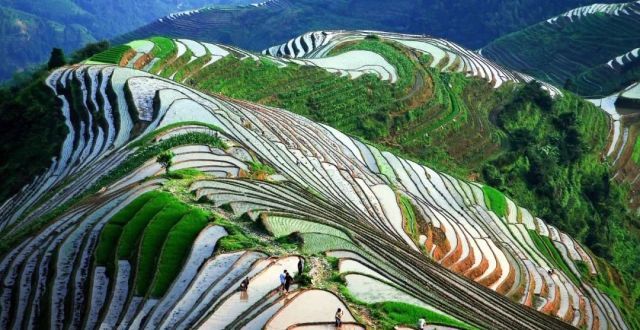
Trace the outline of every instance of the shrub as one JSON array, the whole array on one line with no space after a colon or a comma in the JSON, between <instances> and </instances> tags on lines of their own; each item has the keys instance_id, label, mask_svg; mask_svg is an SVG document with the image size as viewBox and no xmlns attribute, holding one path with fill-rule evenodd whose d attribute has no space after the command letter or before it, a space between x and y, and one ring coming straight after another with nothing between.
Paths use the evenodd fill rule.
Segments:
<instances>
[{"instance_id":1,"label":"shrub","mask_svg":"<svg viewBox=\"0 0 640 330\"><path fill-rule=\"evenodd\" d=\"M170 172L170 166L171 168L173 158L175 155L172 151L168 150L159 154L157 158L157 162L165 169L167 174Z\"/></svg>"}]
</instances>

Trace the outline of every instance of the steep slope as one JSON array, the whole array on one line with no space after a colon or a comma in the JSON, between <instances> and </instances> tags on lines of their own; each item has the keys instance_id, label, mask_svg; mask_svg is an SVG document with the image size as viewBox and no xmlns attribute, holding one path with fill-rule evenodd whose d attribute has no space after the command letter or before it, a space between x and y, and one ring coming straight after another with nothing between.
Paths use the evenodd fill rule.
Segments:
<instances>
[{"instance_id":1,"label":"steep slope","mask_svg":"<svg viewBox=\"0 0 640 330\"><path fill-rule=\"evenodd\" d=\"M640 2L635 1L622 4L598 4L577 8L517 32L501 37L482 48L481 54L503 65L526 73L559 86L563 86L581 95L592 97L605 97L626 87L640 77L640 58L638 46L640 45L640 27L637 23L640 19Z\"/></svg>"},{"instance_id":2,"label":"steep slope","mask_svg":"<svg viewBox=\"0 0 640 330\"><path fill-rule=\"evenodd\" d=\"M569 93L560 93L548 84L546 93L534 82L522 84L532 78L503 68L477 54L445 40L418 36L372 32L326 31L306 34L270 51L288 58L251 54L238 48L183 39L151 38L116 47L91 59L87 63L108 62L144 70L205 91L287 109L355 136L408 159L474 181L484 181L498 188L539 217L575 237L598 255L607 259L620 270L621 274L601 263L605 276L586 276L585 280L612 294L617 306L624 306L623 313L633 319L638 295L633 293L636 286L638 255L637 223L628 212L626 191L617 183L610 184L613 173L605 155L609 145L618 144L615 131L609 132L609 126L615 127L615 121L609 121L605 113ZM501 202L501 194L486 190L497 202L491 203L500 216L508 214L506 204ZM130 122L135 132L140 132L139 124ZM82 156L67 159L77 164ZM93 86L93 82L85 81L85 86ZM556 96L552 99L547 91L552 91Z\"/></svg>"},{"instance_id":3,"label":"steep slope","mask_svg":"<svg viewBox=\"0 0 640 330\"><path fill-rule=\"evenodd\" d=\"M638 83L634 83L626 88L601 99L590 99L590 101L610 113L613 120L613 133L612 140L607 149L607 154L612 160L615 173L614 179L630 186L631 194L631 199L630 204L637 210L640 205L640 200L636 197L640 189L640 182L638 182L640 161L640 145L638 142L638 130L640 122L638 115L638 110L640 110L640 90Z\"/></svg>"},{"instance_id":4,"label":"steep slope","mask_svg":"<svg viewBox=\"0 0 640 330\"><path fill-rule=\"evenodd\" d=\"M70 52L96 40L108 39L136 28L153 20L172 12L216 4L242 4L250 1L232 0L206 1L202 0L183 0L179 1L161 0L134 2L120 0L116 1L60 0L40 0L34 1L0 0L0 20L3 24L0 30L0 58L4 59L0 65L0 81L8 80L14 74L46 61L53 47L58 47Z\"/></svg>"},{"instance_id":5,"label":"steep slope","mask_svg":"<svg viewBox=\"0 0 640 330\"><path fill-rule=\"evenodd\" d=\"M443 325L470 328L562 329L571 327L627 329L627 323L609 298L587 281L590 276L607 276L599 262L573 239L481 185L460 180L363 143L336 130L287 111L198 92L172 81L137 70L104 65L83 65L55 70L46 81L62 101L62 111L70 123L68 139L85 147L62 149L60 159L49 171L62 171L59 179L50 173L2 207L2 286L0 290L0 326L7 327L137 327L220 328L293 328L329 325L336 307L346 310L344 320L351 328L364 329L358 315L361 309L376 308L350 299L382 304L380 297L368 296L362 287L372 284L390 300L407 302L448 322ZM277 296L277 275L287 268L294 276L299 257L309 260L323 252L342 260L338 266L342 283L323 282L330 291L293 289L286 303ZM296 230L299 244L255 236L252 221L260 221L277 236ZM174 151L173 174L166 175L154 157L165 150ZM89 119L101 112L110 133L101 139L99 122ZM89 121L71 121L69 105L79 106L73 110L87 115ZM237 292L237 283L244 277L251 278L248 295ZM322 270L321 263L306 262L309 275ZM52 179L59 180L46 195L36 194ZM273 229L280 217L290 219L281 223L279 234ZM84 129L98 134L73 134ZM76 85L84 92L68 93Z\"/></svg>"},{"instance_id":6,"label":"steep slope","mask_svg":"<svg viewBox=\"0 0 640 330\"><path fill-rule=\"evenodd\" d=\"M372 29L405 33L428 34L458 42L467 47L477 48L506 33L512 32L545 18L577 6L594 3L588 0L550 1L519 1L517 5L505 0L482 2L459 1L454 3L443 1L427 1L405 0L391 2L378 0L297 0L269 0L254 8L228 9L205 8L182 15L170 15L115 40L119 43L160 35L229 44L252 50L264 48L312 30L323 29Z\"/></svg>"}]
</instances>

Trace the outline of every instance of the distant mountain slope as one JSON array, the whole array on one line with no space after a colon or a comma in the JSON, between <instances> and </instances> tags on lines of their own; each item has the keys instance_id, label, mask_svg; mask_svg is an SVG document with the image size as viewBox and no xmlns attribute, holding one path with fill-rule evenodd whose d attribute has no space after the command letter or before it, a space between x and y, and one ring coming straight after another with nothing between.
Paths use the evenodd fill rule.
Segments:
<instances>
[{"instance_id":1,"label":"distant mountain slope","mask_svg":"<svg viewBox=\"0 0 640 330\"><path fill-rule=\"evenodd\" d=\"M524 72L543 80L565 87L582 95L594 97L604 97L627 86L635 80L640 79L640 0L623 4L600 4L577 8L517 32L501 37L483 48L481 53L501 64Z\"/></svg>"},{"instance_id":2,"label":"distant mountain slope","mask_svg":"<svg viewBox=\"0 0 640 330\"><path fill-rule=\"evenodd\" d=\"M258 7L231 10L205 9L182 15L163 18L117 39L117 43L160 35L236 45L245 49L258 50L313 30L326 29L367 29L431 35L457 42L469 48L477 48L506 33L512 32L531 24L574 7L595 2L590 0L570 0L566 1L544 0L525 0L516 2L505 0L482 1L406 0L391 1L375 0L271 0Z\"/></svg>"},{"instance_id":3,"label":"distant mountain slope","mask_svg":"<svg viewBox=\"0 0 640 330\"><path fill-rule=\"evenodd\" d=\"M10 78L14 72L22 71L32 65L39 64L46 61L52 48L59 47L70 52L92 41L111 38L141 26L157 18L172 12L216 4L249 3L249 0L159 0L144 1L108 0L28 0L0 0L0 51L0 81Z\"/></svg>"}]
</instances>

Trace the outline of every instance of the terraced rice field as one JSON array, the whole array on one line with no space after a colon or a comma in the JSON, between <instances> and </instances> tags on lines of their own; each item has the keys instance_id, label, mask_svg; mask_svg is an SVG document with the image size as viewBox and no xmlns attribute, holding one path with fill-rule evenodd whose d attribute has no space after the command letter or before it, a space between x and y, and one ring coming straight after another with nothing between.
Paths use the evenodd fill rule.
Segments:
<instances>
[{"instance_id":1,"label":"terraced rice field","mask_svg":"<svg viewBox=\"0 0 640 330\"><path fill-rule=\"evenodd\" d=\"M595 4L574 9L515 33L500 38L483 48L480 53L490 59L507 67L524 72L542 80L564 87L581 95L592 98L606 97L623 88L631 81L637 80L638 47L640 28L637 23L640 16L640 4L637 0L624 3L612 4Z\"/></svg>"},{"instance_id":2,"label":"terraced rice field","mask_svg":"<svg viewBox=\"0 0 640 330\"><path fill-rule=\"evenodd\" d=\"M260 221L277 237L300 231L301 253L322 258L326 254L340 259L340 270L352 295L369 302L400 301L427 309L456 324L482 328L559 329L570 327L628 329L628 325L610 298L581 279L576 263L585 264L593 274L601 271L588 253L575 240L534 216L499 193L453 177L363 143L329 127L284 110L197 92L179 83L129 68L83 65L55 70L47 82L58 94L70 128L70 138L49 173L2 206L2 238L16 240L13 248L2 252L0 263L3 285L0 291L0 327L205 328L310 328L331 325L336 306L343 308L348 326L361 329L365 326L351 303L336 292L294 287L287 303L278 294L278 275L286 269L295 276L300 256L281 252L271 255L256 249L241 248L232 252L220 251L220 242L233 235L247 235L231 220ZM154 159L163 150L173 150L175 171L198 169L193 176L178 180L166 175ZM250 277L248 297L237 291L240 280ZM250 175L255 168L270 169L259 178ZM97 113L109 114L106 121L92 119ZM203 50L188 50L186 41L181 56ZM226 226L215 218L227 216ZM84 115L78 121L70 112ZM64 92L75 85L76 93ZM85 81L98 82L87 87Z\"/></svg>"},{"instance_id":3,"label":"terraced rice field","mask_svg":"<svg viewBox=\"0 0 640 330\"><path fill-rule=\"evenodd\" d=\"M514 81L530 81L530 77L521 78L470 52L440 39L376 32L347 32L326 31L306 34L269 50L274 56L257 55L227 46L193 42L189 40L149 39L159 41L150 53L135 55L146 61L127 65L195 87L200 90L258 102L270 106L281 107L376 143L416 159L428 159L430 165L440 169L455 168L457 175L468 175L470 171L477 171L486 155L499 151L501 136L489 119L490 106L497 101L491 87L506 91L508 87L498 87L498 77L512 77ZM429 52L429 48L461 55L455 64L445 68L425 59L437 55L436 51ZM173 44L173 50L162 55L155 53L160 44ZM470 170L455 164L468 164ZM479 77L470 81L465 76ZM423 148L426 142L433 148ZM469 70L463 72L465 62Z\"/></svg>"},{"instance_id":4,"label":"terraced rice field","mask_svg":"<svg viewBox=\"0 0 640 330\"><path fill-rule=\"evenodd\" d=\"M389 39L429 56L430 60L430 66L443 71L464 73L465 75L479 77L488 81L492 85L497 88L507 81L528 81L530 77L504 68L479 55L456 44L445 40L411 35L364 31L349 32L337 31L308 32L281 45L272 47L263 51L263 54L268 54L274 56L285 56L304 59L324 58L336 48L342 47L345 43L362 40L373 35ZM561 94L557 88L548 84L543 85L552 95Z\"/></svg>"},{"instance_id":5,"label":"terraced rice field","mask_svg":"<svg viewBox=\"0 0 640 330\"><path fill-rule=\"evenodd\" d=\"M94 62L98 62L110 64L119 64L124 55L132 49L132 47L127 45L122 45L120 46L113 47L106 51L101 53L97 54L90 58L90 61Z\"/></svg>"}]
</instances>

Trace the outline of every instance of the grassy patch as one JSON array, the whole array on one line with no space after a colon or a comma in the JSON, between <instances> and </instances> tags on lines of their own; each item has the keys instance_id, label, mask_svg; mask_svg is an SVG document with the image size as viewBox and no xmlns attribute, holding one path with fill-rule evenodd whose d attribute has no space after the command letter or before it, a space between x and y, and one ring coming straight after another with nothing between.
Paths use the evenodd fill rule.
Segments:
<instances>
[{"instance_id":1,"label":"grassy patch","mask_svg":"<svg viewBox=\"0 0 640 330\"><path fill-rule=\"evenodd\" d=\"M632 155L632 159L636 164L640 165L640 136L636 138L636 142L635 142Z\"/></svg>"},{"instance_id":2,"label":"grassy patch","mask_svg":"<svg viewBox=\"0 0 640 330\"><path fill-rule=\"evenodd\" d=\"M485 202L490 209L499 217L503 217L507 215L507 204L505 196L499 191L489 186L484 185L482 188L485 198Z\"/></svg>"},{"instance_id":3,"label":"grassy patch","mask_svg":"<svg viewBox=\"0 0 640 330\"><path fill-rule=\"evenodd\" d=\"M206 123L194 121L188 121L184 122L179 122L164 126L158 129L143 136L130 144L126 146L129 148L134 148L146 145L152 142L154 138L160 134L179 127L188 126L199 126L206 127L212 130L220 132L222 131L220 128L214 125ZM220 147L226 150L226 145L220 141Z\"/></svg>"},{"instance_id":4,"label":"grassy patch","mask_svg":"<svg viewBox=\"0 0 640 330\"><path fill-rule=\"evenodd\" d=\"M119 64L120 61L125 53L132 49L129 45L120 45L111 48L105 51L100 53L93 56L88 60L92 61L112 64Z\"/></svg>"},{"instance_id":5,"label":"grassy patch","mask_svg":"<svg viewBox=\"0 0 640 330\"><path fill-rule=\"evenodd\" d=\"M167 206L173 205L174 197L169 193L165 192L161 192L156 196L147 202L133 217L129 218L123 228L121 236L117 246L117 258L132 261L136 259L140 239L149 222L161 211Z\"/></svg>"},{"instance_id":6,"label":"grassy patch","mask_svg":"<svg viewBox=\"0 0 640 330\"><path fill-rule=\"evenodd\" d=\"M398 79L396 83L398 89L403 91L411 86L415 77L416 66L412 62L403 52L400 47L391 42L383 41L379 39L368 38L351 44L347 43L343 44L333 49L328 55L331 56L355 50L364 50L373 52L385 58L396 70L398 74Z\"/></svg>"},{"instance_id":7,"label":"grassy patch","mask_svg":"<svg viewBox=\"0 0 640 330\"><path fill-rule=\"evenodd\" d=\"M413 305L400 302L383 302L371 305L372 315L378 319L382 324L384 328L390 329L397 325L406 325L414 327L416 326L420 318L424 318L428 324L432 324L444 326L453 327L460 329L478 329L469 325L450 316L420 307Z\"/></svg>"},{"instance_id":8,"label":"grassy patch","mask_svg":"<svg viewBox=\"0 0 640 330\"><path fill-rule=\"evenodd\" d=\"M249 164L249 168L251 172L251 177L257 179L262 180L266 179L269 175L273 175L276 174L276 170L268 165L257 161L250 161Z\"/></svg>"},{"instance_id":9,"label":"grassy patch","mask_svg":"<svg viewBox=\"0 0 640 330\"><path fill-rule=\"evenodd\" d=\"M137 295L145 295L148 289L152 297L161 297L170 286L180 270L198 233L206 226L211 216L209 212L193 208L181 202L174 196L167 192L153 191L144 194L136 199L111 218L101 233L95 256L97 264L106 266L110 274L114 274L115 260L125 259L137 264L137 274L135 284L135 291Z\"/></svg>"},{"instance_id":10,"label":"grassy patch","mask_svg":"<svg viewBox=\"0 0 640 330\"><path fill-rule=\"evenodd\" d=\"M192 245L197 236L206 226L212 214L203 210L195 209L190 212L181 218L179 222L171 229L167 236L160 256L157 263L157 270L149 293L153 297L159 298L163 296L181 270L182 266L188 257Z\"/></svg>"},{"instance_id":11,"label":"grassy patch","mask_svg":"<svg viewBox=\"0 0 640 330\"><path fill-rule=\"evenodd\" d=\"M218 249L224 252L231 252L241 250L253 249L261 245L259 241L248 236L240 226L224 218L217 217L214 224L224 227L228 234L228 235L218 241Z\"/></svg>"},{"instance_id":12,"label":"grassy patch","mask_svg":"<svg viewBox=\"0 0 640 330\"><path fill-rule=\"evenodd\" d=\"M206 174L197 169L187 168L188 169L183 169L172 171L167 174L166 175L167 178L178 180L197 178L198 177L205 176Z\"/></svg>"},{"instance_id":13,"label":"grassy patch","mask_svg":"<svg viewBox=\"0 0 640 330\"><path fill-rule=\"evenodd\" d=\"M606 294L613 302L617 308L621 311L622 315L630 329L640 329L640 284L638 279L625 279L620 276L618 271L610 266L602 260L598 258L596 261L598 268L598 273L595 277L589 274L584 277L587 281ZM629 292L631 287L633 291Z\"/></svg>"},{"instance_id":14,"label":"grassy patch","mask_svg":"<svg viewBox=\"0 0 640 330\"><path fill-rule=\"evenodd\" d=\"M163 37L153 37L148 39L154 43L154 47L151 52L154 57L162 59L169 57L174 53L175 53L177 49L175 43L171 39Z\"/></svg>"},{"instance_id":15,"label":"grassy patch","mask_svg":"<svg viewBox=\"0 0 640 330\"><path fill-rule=\"evenodd\" d=\"M307 233L320 233L342 238L349 241L349 237L342 231L336 228L306 220L275 216L269 216L265 221L265 227L277 238L289 235L294 232Z\"/></svg>"},{"instance_id":16,"label":"grassy patch","mask_svg":"<svg viewBox=\"0 0 640 330\"><path fill-rule=\"evenodd\" d=\"M177 74L178 70L184 67L191 59L193 55L192 51L188 49L183 55L171 62L165 66L160 74L162 77L167 78L171 77L175 73Z\"/></svg>"},{"instance_id":17,"label":"grassy patch","mask_svg":"<svg viewBox=\"0 0 640 330\"><path fill-rule=\"evenodd\" d=\"M444 326L460 329L478 329L451 316L410 304L401 302L391 301L370 304L357 298L350 292L343 279L337 272L338 266L337 258L334 266L330 263L334 270L333 275L329 280L336 284L339 292L346 300L352 303L363 307L368 310L377 323L384 329L393 329L397 326L403 326L416 327L420 318L424 318L428 324Z\"/></svg>"},{"instance_id":18,"label":"grassy patch","mask_svg":"<svg viewBox=\"0 0 640 330\"><path fill-rule=\"evenodd\" d=\"M98 266L106 266L109 273L114 274L116 255L118 242L122 234L123 228L149 201L161 195L159 191L151 191L140 196L122 209L112 217L102 230L95 252L95 261Z\"/></svg>"},{"instance_id":19,"label":"grassy patch","mask_svg":"<svg viewBox=\"0 0 640 330\"><path fill-rule=\"evenodd\" d=\"M106 266L108 274L113 274L115 269L115 249L112 247L116 246L119 239L122 233L122 226L111 224L113 223L107 223L100 233L100 239L95 251L95 261L98 266Z\"/></svg>"},{"instance_id":20,"label":"grassy patch","mask_svg":"<svg viewBox=\"0 0 640 330\"><path fill-rule=\"evenodd\" d=\"M302 236L304 240L302 251L306 254L313 255L332 250L347 250L362 253L364 253L350 241L340 237L318 233L303 233Z\"/></svg>"},{"instance_id":21,"label":"grassy patch","mask_svg":"<svg viewBox=\"0 0 640 330\"><path fill-rule=\"evenodd\" d=\"M419 233L418 231L416 217L414 209L410 199L406 196L400 194L399 198L401 209L405 223L405 231L410 234L413 239L416 240Z\"/></svg>"},{"instance_id":22,"label":"grassy patch","mask_svg":"<svg viewBox=\"0 0 640 330\"><path fill-rule=\"evenodd\" d=\"M176 223L182 219L189 211L189 207L172 197L161 211L156 214L148 223L141 238L138 256L134 291L136 295L141 296L146 295L156 272L158 264L159 255L170 231Z\"/></svg>"}]
</instances>

